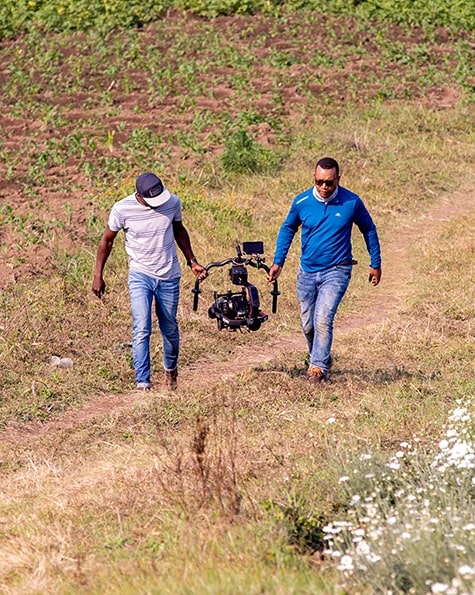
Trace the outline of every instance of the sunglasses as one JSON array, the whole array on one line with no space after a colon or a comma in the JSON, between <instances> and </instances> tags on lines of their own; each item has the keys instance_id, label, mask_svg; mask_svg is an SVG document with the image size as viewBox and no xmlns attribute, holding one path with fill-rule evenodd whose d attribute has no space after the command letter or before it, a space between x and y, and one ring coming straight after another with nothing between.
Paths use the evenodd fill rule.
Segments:
<instances>
[{"instance_id":1,"label":"sunglasses","mask_svg":"<svg viewBox=\"0 0 475 595\"><path fill-rule=\"evenodd\" d=\"M328 180L318 180L316 179L315 181L315 185L320 187L321 186L332 187L335 183L337 180L338 179Z\"/></svg>"}]
</instances>

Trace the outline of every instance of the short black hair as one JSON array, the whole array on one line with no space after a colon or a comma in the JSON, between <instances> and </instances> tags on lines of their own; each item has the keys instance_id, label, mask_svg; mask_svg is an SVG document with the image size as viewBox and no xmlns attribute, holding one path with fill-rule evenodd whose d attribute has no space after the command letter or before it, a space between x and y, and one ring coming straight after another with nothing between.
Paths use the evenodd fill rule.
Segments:
<instances>
[{"instance_id":1,"label":"short black hair","mask_svg":"<svg viewBox=\"0 0 475 595\"><path fill-rule=\"evenodd\" d=\"M329 157L324 157L319 160L316 165L315 169L317 169L317 167L322 167L320 168L328 170L332 169L335 169L336 171L337 176L339 176L339 165L337 161L333 158Z\"/></svg>"}]
</instances>

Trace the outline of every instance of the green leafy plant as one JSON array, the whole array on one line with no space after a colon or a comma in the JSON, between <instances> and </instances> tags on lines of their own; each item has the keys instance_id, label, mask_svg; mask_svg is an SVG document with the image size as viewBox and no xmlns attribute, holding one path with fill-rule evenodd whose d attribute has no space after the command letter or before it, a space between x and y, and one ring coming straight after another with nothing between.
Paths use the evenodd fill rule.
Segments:
<instances>
[{"instance_id":1,"label":"green leafy plant","mask_svg":"<svg viewBox=\"0 0 475 595\"><path fill-rule=\"evenodd\" d=\"M255 141L249 132L245 128L240 128L229 136L225 142L225 150L221 159L224 171L241 174L250 173L252 174L265 172L270 170L276 166L277 160L273 152Z\"/></svg>"}]
</instances>

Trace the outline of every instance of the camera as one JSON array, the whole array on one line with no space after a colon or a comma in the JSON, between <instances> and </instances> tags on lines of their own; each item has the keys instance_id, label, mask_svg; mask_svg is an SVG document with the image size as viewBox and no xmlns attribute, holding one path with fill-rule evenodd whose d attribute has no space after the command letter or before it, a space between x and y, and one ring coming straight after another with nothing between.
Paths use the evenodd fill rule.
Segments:
<instances>
[{"instance_id":1,"label":"camera","mask_svg":"<svg viewBox=\"0 0 475 595\"><path fill-rule=\"evenodd\" d=\"M258 242L244 242L236 247L236 256L219 261L210 263L205 267L208 271L215 267L221 267L230 264L229 277L232 285L243 288L239 291L229 289L224 292L214 292L214 301L208 309L208 318L215 319L219 330L226 329L230 331L243 330L258 331L262 323L268 320L268 315L260 309L260 299L257 287L248 281L248 266L269 272L269 268L265 263L263 242ZM277 281L274 281L271 295L273 295L272 312L275 313L277 309L277 297L280 293L277 286ZM198 279L193 290L194 296L193 310L197 311L198 297L201 292L199 286L200 282Z\"/></svg>"}]
</instances>

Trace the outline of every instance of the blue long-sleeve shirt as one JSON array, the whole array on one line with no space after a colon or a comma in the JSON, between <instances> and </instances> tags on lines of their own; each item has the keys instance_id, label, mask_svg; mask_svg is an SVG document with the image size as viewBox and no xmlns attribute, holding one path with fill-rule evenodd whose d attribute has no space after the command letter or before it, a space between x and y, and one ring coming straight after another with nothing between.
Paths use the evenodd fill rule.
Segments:
<instances>
[{"instance_id":1,"label":"blue long-sleeve shirt","mask_svg":"<svg viewBox=\"0 0 475 595\"><path fill-rule=\"evenodd\" d=\"M293 201L288 214L278 233L274 258L274 263L282 266L285 262L288 251L297 231L301 226L301 254L300 265L304 271L310 273L324 270L341 262L352 259L351 233L353 224L357 226L363 235L370 258L370 267L381 268L381 252L376 227L361 198L339 185L337 195L327 203L317 200L313 193L313 187L296 196Z\"/></svg>"}]
</instances>

